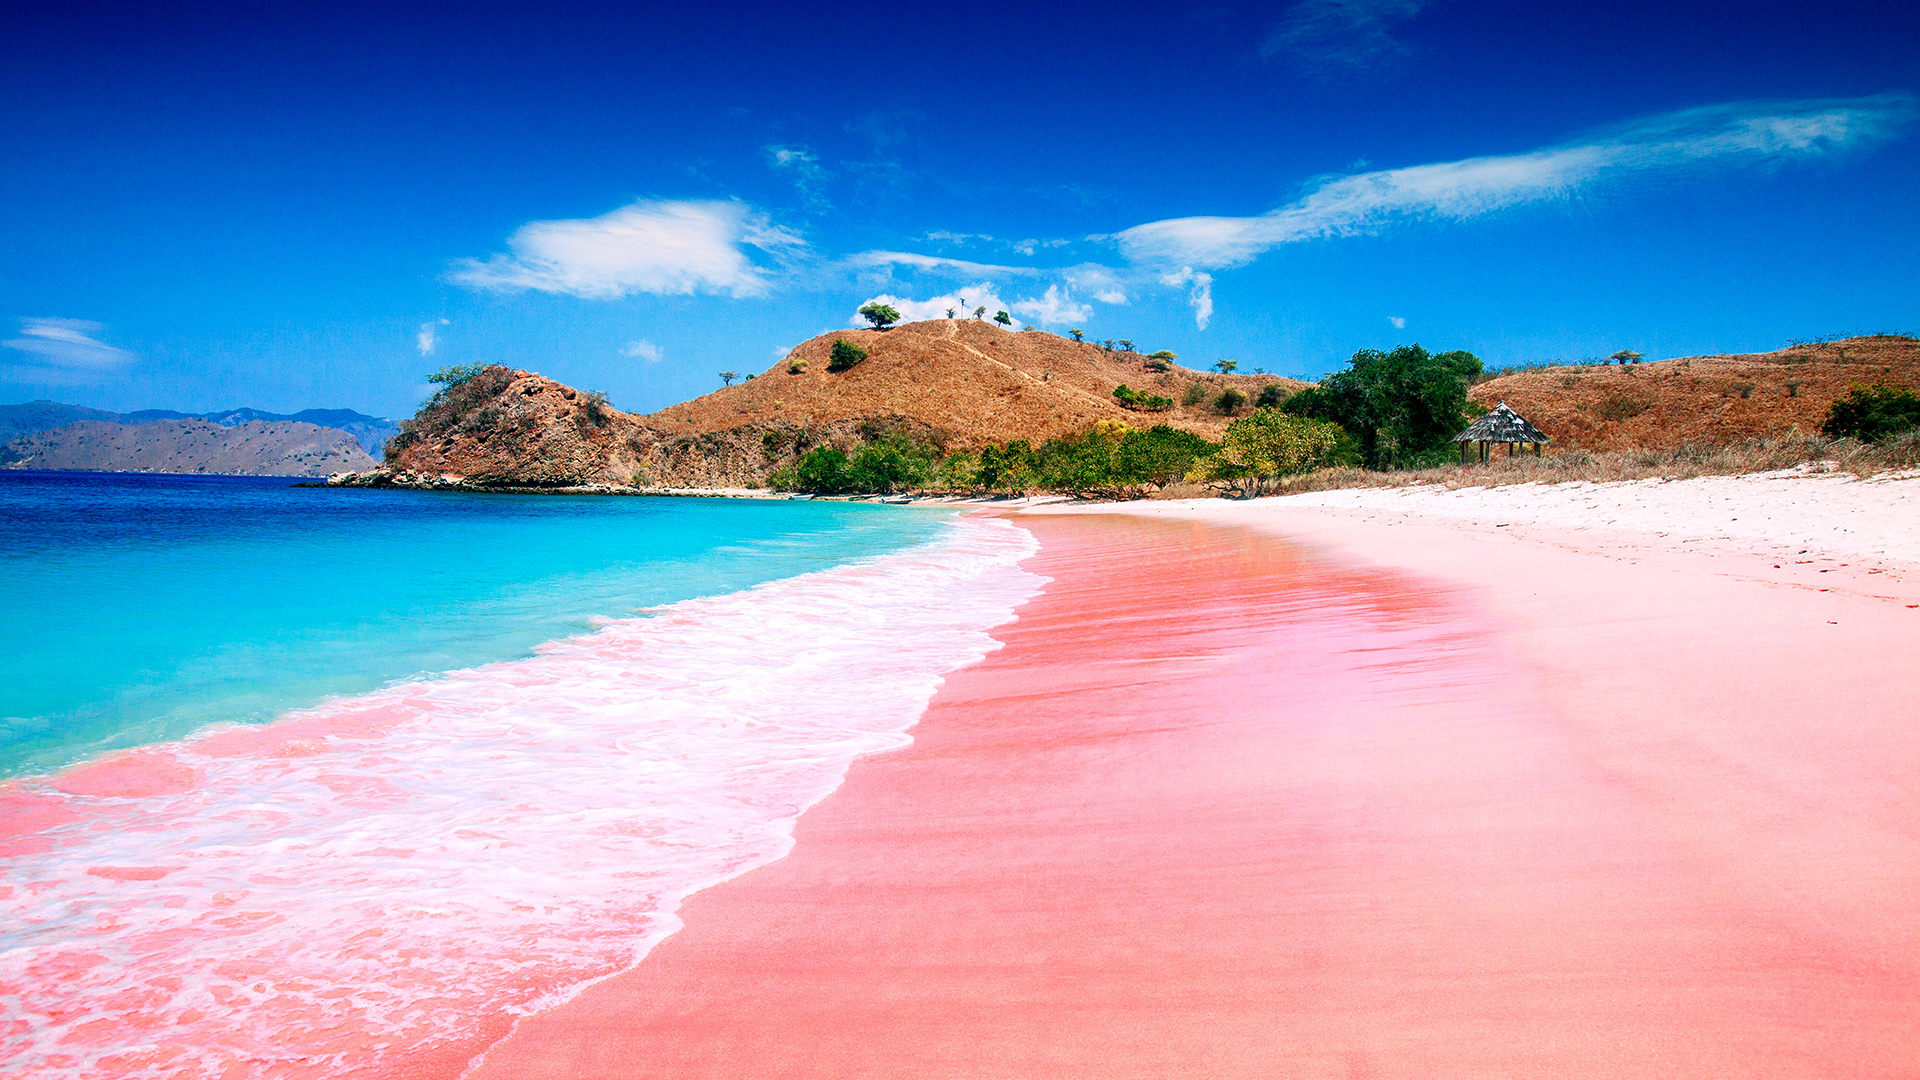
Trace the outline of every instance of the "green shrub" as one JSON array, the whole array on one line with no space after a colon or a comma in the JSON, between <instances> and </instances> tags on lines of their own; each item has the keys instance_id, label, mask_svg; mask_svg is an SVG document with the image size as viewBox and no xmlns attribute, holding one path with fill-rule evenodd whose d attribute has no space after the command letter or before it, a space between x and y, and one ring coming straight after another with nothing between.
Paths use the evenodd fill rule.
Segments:
<instances>
[{"instance_id":1,"label":"green shrub","mask_svg":"<svg viewBox=\"0 0 1920 1080\"><path fill-rule=\"evenodd\" d=\"M891 433L864 444L856 450L846 471L846 483L852 490L890 494L903 490L924 487L934 474L935 450L928 444L899 433Z\"/></svg>"},{"instance_id":2,"label":"green shrub","mask_svg":"<svg viewBox=\"0 0 1920 1080\"><path fill-rule=\"evenodd\" d=\"M847 454L833 447L818 447L802 457L795 465L794 486L802 490L820 493L836 493L848 490L850 483Z\"/></svg>"},{"instance_id":3,"label":"green shrub","mask_svg":"<svg viewBox=\"0 0 1920 1080\"><path fill-rule=\"evenodd\" d=\"M1231 415L1246 405L1248 399L1245 393L1233 387L1226 387L1212 400L1212 405L1215 411L1223 415Z\"/></svg>"},{"instance_id":4,"label":"green shrub","mask_svg":"<svg viewBox=\"0 0 1920 1080\"><path fill-rule=\"evenodd\" d=\"M1293 416L1269 408L1231 422L1218 452L1198 464L1189 476L1195 480L1234 481L1249 494L1259 486L1257 481L1318 468L1338 461L1346 433L1335 423Z\"/></svg>"},{"instance_id":5,"label":"green shrub","mask_svg":"<svg viewBox=\"0 0 1920 1080\"><path fill-rule=\"evenodd\" d=\"M870 354L856 344L843 338L836 338L831 348L828 372L843 372L867 359Z\"/></svg>"},{"instance_id":6,"label":"green shrub","mask_svg":"<svg viewBox=\"0 0 1920 1080\"><path fill-rule=\"evenodd\" d=\"M1172 406L1172 400L1166 397L1133 390L1123 384L1115 388L1112 394L1124 408L1137 411L1164 411Z\"/></svg>"},{"instance_id":7,"label":"green shrub","mask_svg":"<svg viewBox=\"0 0 1920 1080\"><path fill-rule=\"evenodd\" d=\"M1847 396L1834 400L1820 430L1830 438L1852 437L1870 443L1920 426L1920 396L1910 389L1895 387L1882 382L1869 385L1855 385Z\"/></svg>"},{"instance_id":8,"label":"green shrub","mask_svg":"<svg viewBox=\"0 0 1920 1080\"><path fill-rule=\"evenodd\" d=\"M1208 392L1207 386L1204 382L1196 381L1189 384L1182 396L1181 403L1186 406L1191 406L1199 404L1205 400Z\"/></svg>"},{"instance_id":9,"label":"green shrub","mask_svg":"<svg viewBox=\"0 0 1920 1080\"><path fill-rule=\"evenodd\" d=\"M1289 395L1287 390L1278 383L1270 383L1261 387L1255 399L1256 406L1263 408L1277 407L1284 402Z\"/></svg>"},{"instance_id":10,"label":"green shrub","mask_svg":"<svg viewBox=\"0 0 1920 1080\"><path fill-rule=\"evenodd\" d=\"M801 374L806 371L809 363L806 359L795 358L789 360L787 370L789 374Z\"/></svg>"}]
</instances>

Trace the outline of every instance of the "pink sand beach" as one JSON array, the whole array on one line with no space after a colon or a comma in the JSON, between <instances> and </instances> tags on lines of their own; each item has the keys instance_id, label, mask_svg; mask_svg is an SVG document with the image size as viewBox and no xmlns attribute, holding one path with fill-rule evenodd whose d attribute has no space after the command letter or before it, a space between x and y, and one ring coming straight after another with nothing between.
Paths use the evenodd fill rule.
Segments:
<instances>
[{"instance_id":1,"label":"pink sand beach","mask_svg":"<svg viewBox=\"0 0 1920 1080\"><path fill-rule=\"evenodd\" d=\"M1042 545L1024 568L1053 580L995 634L1006 647L947 677L904 748L854 761L842 788L800 819L787 857L692 897L679 912L686 925L637 966L523 1022L473 1070L473 1077L1893 1077L1920 1067L1920 593L1910 563L1835 546L1790 560L1749 538L1685 548L1680 537L1502 517L1466 496L1475 513L1362 504L1149 504L1015 515Z\"/></svg>"}]
</instances>

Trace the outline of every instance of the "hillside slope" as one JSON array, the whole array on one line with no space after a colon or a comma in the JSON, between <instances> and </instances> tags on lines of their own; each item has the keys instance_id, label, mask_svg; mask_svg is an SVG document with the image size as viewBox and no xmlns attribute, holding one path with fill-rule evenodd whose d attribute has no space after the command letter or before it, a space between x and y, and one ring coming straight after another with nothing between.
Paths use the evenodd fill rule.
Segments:
<instances>
[{"instance_id":1,"label":"hillside slope","mask_svg":"<svg viewBox=\"0 0 1920 1080\"><path fill-rule=\"evenodd\" d=\"M1158 412L1131 412L1114 401L1111 390L1121 384L1176 399L1197 382L1209 400L1227 385L1251 395L1270 382L1294 391L1307 383L1259 375L1207 375L1182 369L1151 373L1139 354L1115 353L1041 332L1007 332L973 320L917 322L887 332L844 330L806 341L773 368L753 379L646 416L634 416L536 373L493 365L429 403L388 446L387 468L367 483L418 482L451 476L482 487L560 487L601 484L680 488L765 486L773 473L817 445L849 445L878 428L899 429L950 448L1017 439L1043 441L1112 418L1138 427L1167 422L1217 439L1229 420L1205 403ZM869 358L844 373L826 370L834 339L847 338L869 351Z\"/></svg>"},{"instance_id":2,"label":"hillside slope","mask_svg":"<svg viewBox=\"0 0 1920 1080\"><path fill-rule=\"evenodd\" d=\"M122 420L121 414L99 409L73 405L43 399L15 405L0 405L0 447L23 435L57 428L80 421L101 421L116 422Z\"/></svg>"},{"instance_id":3,"label":"hillside slope","mask_svg":"<svg viewBox=\"0 0 1920 1080\"><path fill-rule=\"evenodd\" d=\"M1006 332L980 320L929 320L882 331L845 329L810 339L756 378L646 416L646 422L671 435L704 435L756 424L807 429L870 418L901 418L939 433L943 442L965 448L1017 439L1041 440L1080 431L1105 418L1136 426L1166 423L1218 439L1229 419L1205 404L1178 405L1190 384L1203 383L1209 399L1229 385L1250 395L1272 382L1291 392L1309 384L1296 380L1260 375L1214 375L1176 367L1162 374L1149 371L1142 353L1112 352L1042 331ZM1160 414L1123 409L1111 394L1120 385L1174 399L1174 408ZM827 371L832 343L842 337L868 351L870 357L844 373Z\"/></svg>"},{"instance_id":4,"label":"hillside slope","mask_svg":"<svg viewBox=\"0 0 1920 1080\"><path fill-rule=\"evenodd\" d=\"M1555 440L1558 449L1612 450L1629 449L1674 450L1683 446L1724 444L1761 436L1817 432L1834 398L1844 396L1852 385L1882 380L1909 388L1920 387L1920 339L1881 335L1787 348L1769 353L1694 357L1631 365L1553 367L1508 374L1472 388L1471 398L1488 408L1503 400Z\"/></svg>"},{"instance_id":5,"label":"hillside slope","mask_svg":"<svg viewBox=\"0 0 1920 1080\"><path fill-rule=\"evenodd\" d=\"M229 427L198 419L127 424L98 421L82 421L16 438L0 450L0 460L8 468L194 474L319 477L340 471L370 469L377 464L347 432L305 423L250 421Z\"/></svg>"}]
</instances>

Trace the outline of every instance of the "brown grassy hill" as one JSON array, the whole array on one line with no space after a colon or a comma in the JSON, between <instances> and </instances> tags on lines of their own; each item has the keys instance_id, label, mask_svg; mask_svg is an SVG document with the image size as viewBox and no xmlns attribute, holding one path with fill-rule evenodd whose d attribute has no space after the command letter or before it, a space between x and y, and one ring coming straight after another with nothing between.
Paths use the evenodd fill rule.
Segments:
<instances>
[{"instance_id":1,"label":"brown grassy hill","mask_svg":"<svg viewBox=\"0 0 1920 1080\"><path fill-rule=\"evenodd\" d=\"M961 448L1014 439L1040 440L1083 430L1101 419L1115 419L1137 427L1163 422L1218 439L1229 421L1206 404L1180 405L1185 390L1196 381L1206 385L1208 401L1229 384L1250 395L1270 382L1294 391L1309 384L1296 380L1260 375L1221 376L1175 367L1164 373L1149 372L1143 354L1116 352L1041 331L1008 332L979 320L929 320L880 331L850 329L816 337L794 348L789 356L754 379L651 414L645 421L672 435L704 435L752 425L814 428L871 418L900 418L936 431L944 442ZM1163 413L1134 412L1119 406L1111 392L1120 385L1174 399L1175 406ZM830 348L841 337L868 351L870 358L845 372L828 372Z\"/></svg>"},{"instance_id":2,"label":"brown grassy hill","mask_svg":"<svg viewBox=\"0 0 1920 1080\"><path fill-rule=\"evenodd\" d=\"M210 421L193 419L128 424L87 420L22 436L0 449L0 457L11 468L191 474L315 477L345 470L369 469L377 465L348 432L301 422L252 421L227 427Z\"/></svg>"},{"instance_id":3,"label":"brown grassy hill","mask_svg":"<svg viewBox=\"0 0 1920 1080\"><path fill-rule=\"evenodd\" d=\"M1556 449L1613 450L1627 449L1674 450L1686 445L1721 445L1758 437L1817 431L1833 399L1845 395L1853 384L1880 381L1911 388L1920 386L1920 339L1881 334L1789 348L1770 353L1695 357L1631 365L1553 367L1508 374L1474 387L1470 396L1488 408L1503 400L1556 440Z\"/></svg>"}]
</instances>

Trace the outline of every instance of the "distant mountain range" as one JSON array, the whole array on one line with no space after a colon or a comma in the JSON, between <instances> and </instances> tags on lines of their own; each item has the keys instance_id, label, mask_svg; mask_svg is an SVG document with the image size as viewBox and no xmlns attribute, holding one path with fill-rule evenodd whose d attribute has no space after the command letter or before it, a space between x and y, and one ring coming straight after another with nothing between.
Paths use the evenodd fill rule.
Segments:
<instances>
[{"instance_id":1,"label":"distant mountain range","mask_svg":"<svg viewBox=\"0 0 1920 1080\"><path fill-rule=\"evenodd\" d=\"M227 425L196 417L131 423L85 420L19 436L0 448L0 468L191 474L314 477L373 468L377 464L345 430L294 421L246 420Z\"/></svg>"},{"instance_id":2,"label":"distant mountain range","mask_svg":"<svg viewBox=\"0 0 1920 1080\"><path fill-rule=\"evenodd\" d=\"M353 436L367 455L379 460L385 443L399 430L397 422L344 409L310 409L292 414L278 414L250 408L195 414L159 409L120 413L44 400L0 407L0 447L24 435L46 431L84 420L126 424L144 424L158 421L205 420L228 428L255 421L304 423L344 431Z\"/></svg>"}]
</instances>

